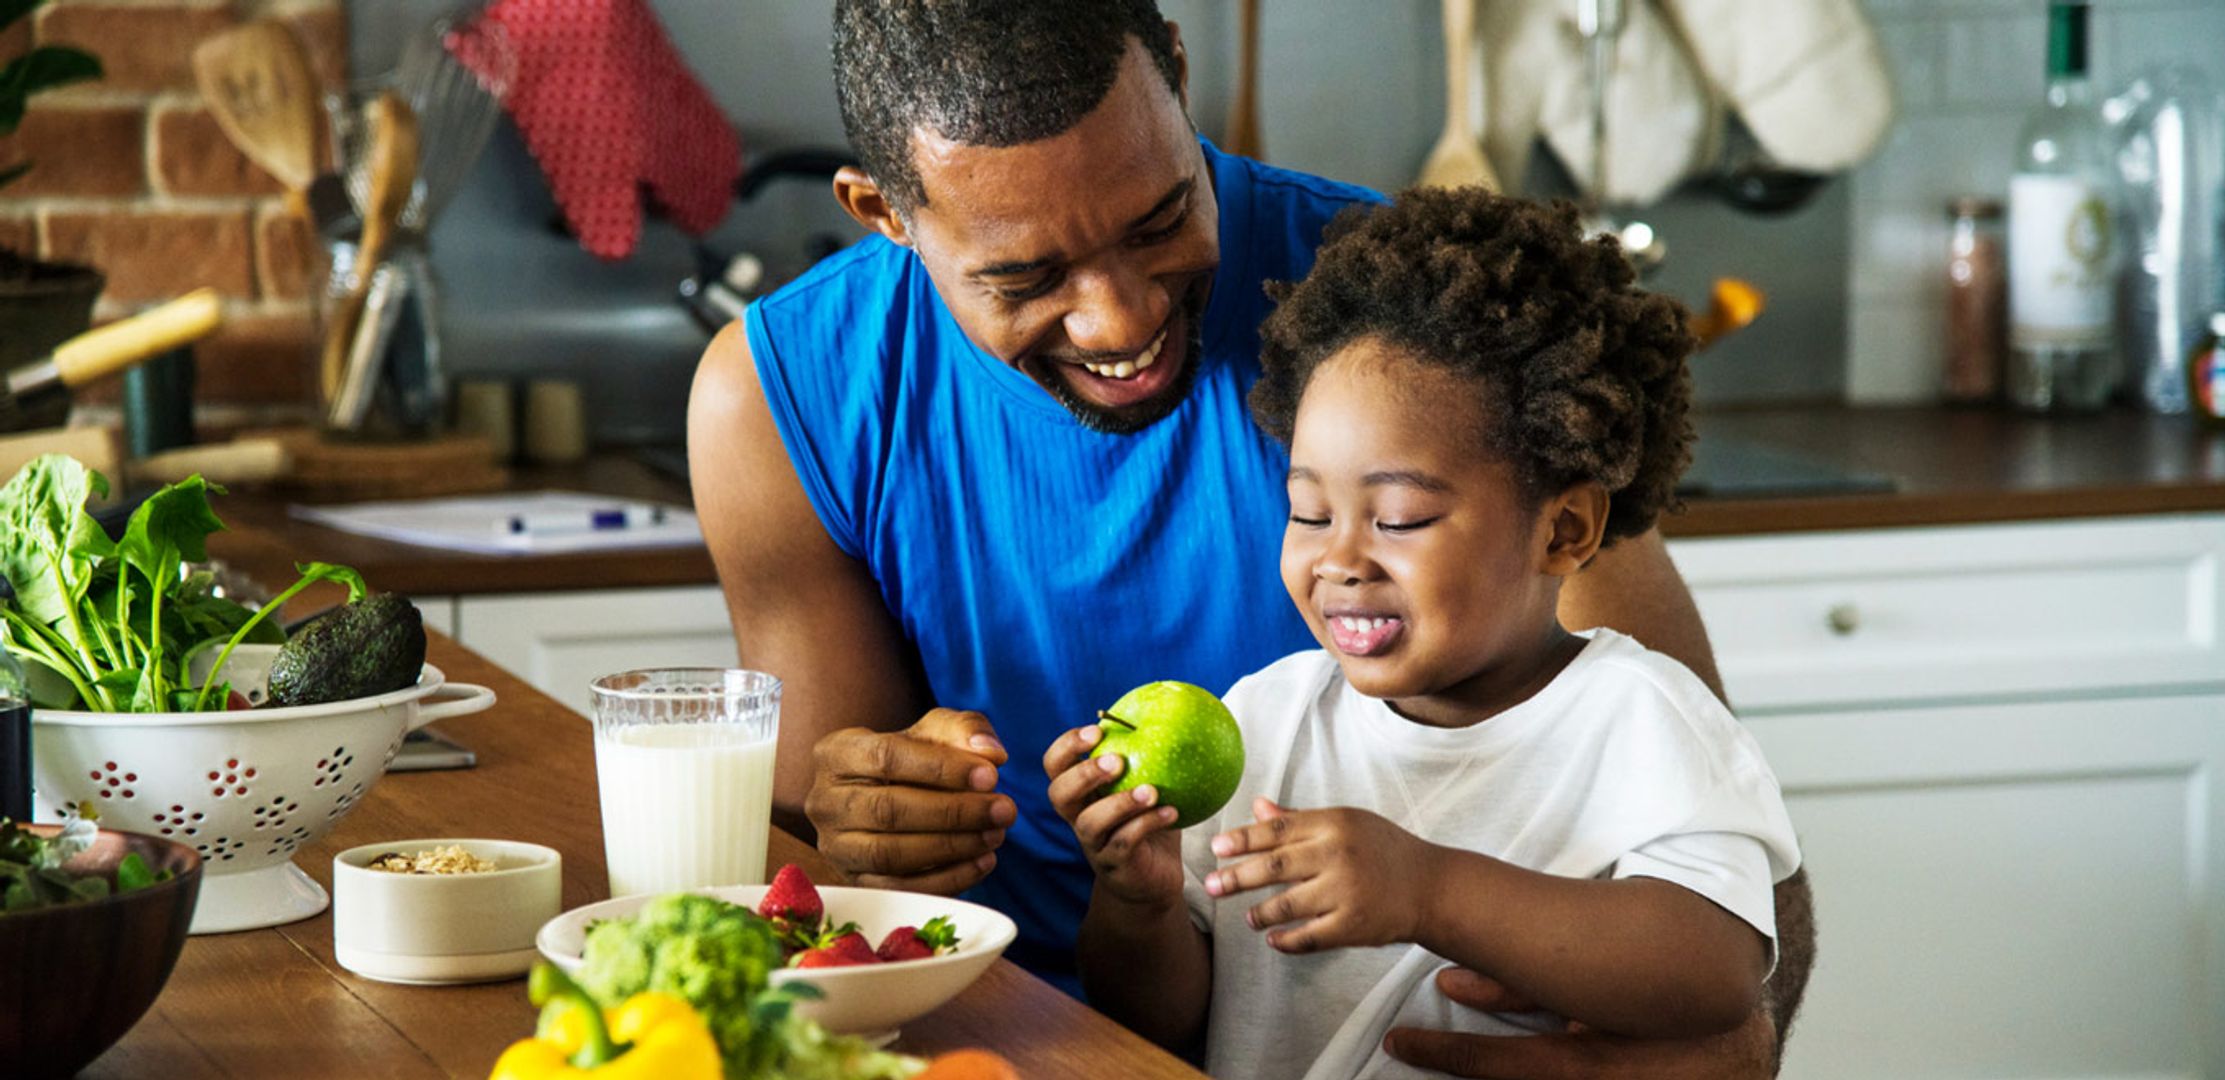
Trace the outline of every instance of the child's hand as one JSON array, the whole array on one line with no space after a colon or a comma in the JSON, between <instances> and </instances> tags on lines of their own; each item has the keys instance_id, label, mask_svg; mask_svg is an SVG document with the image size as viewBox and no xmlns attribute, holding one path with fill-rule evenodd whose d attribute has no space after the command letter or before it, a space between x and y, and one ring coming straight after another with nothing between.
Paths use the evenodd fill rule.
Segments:
<instances>
[{"instance_id":1,"label":"child's hand","mask_svg":"<svg viewBox=\"0 0 2225 1080\"><path fill-rule=\"evenodd\" d=\"M1157 789L1149 785L1097 799L1096 792L1118 776L1126 761L1120 754L1108 754L1092 760L1086 756L1102 737L1099 727L1092 725L1067 731L1047 749L1043 761L1045 772L1051 779L1048 791L1053 807L1074 830L1093 869L1099 886L1118 899L1142 906L1181 904L1183 881L1180 834L1169 827L1178 815L1173 807L1159 806Z\"/></svg>"},{"instance_id":2,"label":"child's hand","mask_svg":"<svg viewBox=\"0 0 2225 1080\"><path fill-rule=\"evenodd\" d=\"M1262 796L1253 802L1257 823L1215 836L1211 850L1221 858L1251 855L1206 877L1207 893L1224 898L1278 883L1292 886L1249 910L1246 921L1257 931L1292 923L1299 925L1267 934L1269 945L1285 953L1307 953L1336 947L1373 946L1415 940L1420 931L1437 848L1378 815L1351 807L1289 812Z\"/></svg>"}]
</instances>

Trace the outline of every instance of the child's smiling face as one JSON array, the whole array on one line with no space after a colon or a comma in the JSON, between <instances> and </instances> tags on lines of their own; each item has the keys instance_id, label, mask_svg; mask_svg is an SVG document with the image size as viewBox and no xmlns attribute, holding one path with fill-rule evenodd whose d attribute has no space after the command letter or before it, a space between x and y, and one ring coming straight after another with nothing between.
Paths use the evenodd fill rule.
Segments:
<instances>
[{"instance_id":1,"label":"child's smiling face","mask_svg":"<svg viewBox=\"0 0 2225 1080\"><path fill-rule=\"evenodd\" d=\"M1282 573L1287 589L1316 636L1361 693L1390 701L1409 717L1434 724L1473 723L1534 692L1560 665L1538 677L1542 664L1574 654L1556 616L1559 582L1596 551L1607 498L1592 484L1529 504L1513 464L1483 450L1484 409L1476 386L1457 374L1418 362L1399 348L1368 337L1346 345L1311 374L1295 417L1288 488L1292 511L1283 542Z\"/></svg>"}]
</instances>

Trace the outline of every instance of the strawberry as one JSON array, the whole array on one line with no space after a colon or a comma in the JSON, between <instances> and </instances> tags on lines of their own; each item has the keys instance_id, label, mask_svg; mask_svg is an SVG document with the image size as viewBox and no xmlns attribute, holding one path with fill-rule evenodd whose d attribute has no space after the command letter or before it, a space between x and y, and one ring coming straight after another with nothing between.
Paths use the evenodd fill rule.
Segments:
<instances>
[{"instance_id":1,"label":"strawberry","mask_svg":"<svg viewBox=\"0 0 2225 1080\"><path fill-rule=\"evenodd\" d=\"M881 961L863 934L852 930L819 947L808 949L797 956L792 966L799 968L832 967L876 963Z\"/></svg>"},{"instance_id":2,"label":"strawberry","mask_svg":"<svg viewBox=\"0 0 2225 1080\"><path fill-rule=\"evenodd\" d=\"M926 958L948 949L955 949L959 939L948 917L938 916L922 927L903 926L892 930L884 939L875 952L881 961L888 962Z\"/></svg>"},{"instance_id":3,"label":"strawberry","mask_svg":"<svg viewBox=\"0 0 2225 1080\"><path fill-rule=\"evenodd\" d=\"M758 908L758 914L766 919L815 928L824 916L825 910L822 898L805 872L795 864L786 864L776 873Z\"/></svg>"}]
</instances>

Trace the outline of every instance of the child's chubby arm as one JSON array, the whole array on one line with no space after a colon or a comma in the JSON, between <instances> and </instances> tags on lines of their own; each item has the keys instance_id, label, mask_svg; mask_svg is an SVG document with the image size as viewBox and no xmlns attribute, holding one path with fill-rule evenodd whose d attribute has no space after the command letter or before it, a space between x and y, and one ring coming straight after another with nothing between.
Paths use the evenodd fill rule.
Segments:
<instances>
[{"instance_id":1,"label":"child's chubby arm","mask_svg":"<svg viewBox=\"0 0 2225 1080\"><path fill-rule=\"evenodd\" d=\"M1712 902L1680 886L1649 878L1602 880L1566 878L1525 869L1482 854L1430 844L1378 815L1350 808L1288 811L1263 798L1255 802L1256 823L1214 837L1213 853L1227 861L1204 882L1209 895L1226 897L1275 885L1289 886L1250 909L1246 920L1278 950L1293 953L1409 942L1501 982L1540 1006L1589 1027L1636 1037L1690 1037L1730 1030L1751 1017L1766 971L1766 938Z\"/></svg>"},{"instance_id":2,"label":"child's chubby arm","mask_svg":"<svg viewBox=\"0 0 2225 1080\"><path fill-rule=\"evenodd\" d=\"M1157 793L1150 785L1099 798L1094 793L1118 776L1125 760L1116 754L1087 759L1102 733L1092 724L1065 732L1047 750L1043 761L1053 807L1074 830L1095 873L1095 884L1077 944L1082 980L1091 1004L1162 1046L1179 1051L1195 1045L1202 1034L1210 1000L1212 972L1209 938L1192 924L1184 898L1180 833L1171 827L1177 811L1157 804Z\"/></svg>"}]
</instances>

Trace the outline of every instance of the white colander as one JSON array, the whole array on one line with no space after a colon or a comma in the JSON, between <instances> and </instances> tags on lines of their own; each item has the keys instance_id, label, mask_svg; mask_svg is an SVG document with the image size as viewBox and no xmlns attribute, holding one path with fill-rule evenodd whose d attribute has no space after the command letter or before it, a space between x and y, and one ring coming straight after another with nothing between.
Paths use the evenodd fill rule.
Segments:
<instances>
[{"instance_id":1,"label":"white colander","mask_svg":"<svg viewBox=\"0 0 2225 1080\"><path fill-rule=\"evenodd\" d=\"M382 774L408 732L434 721L481 711L494 704L494 691L474 684L446 683L439 668L427 664L416 686L373 697L326 704L212 713L106 713L36 710L33 717L34 819L59 821L66 807L90 802L98 810L102 826L166 837L193 847L203 856L204 876L191 933L217 933L279 925L316 915L328 904L326 892L290 861L295 850L324 836ZM262 701L276 646L240 646L226 664L225 677L252 701Z\"/></svg>"}]
</instances>

